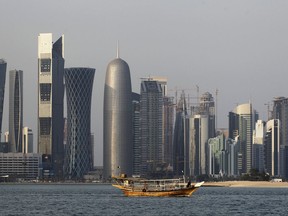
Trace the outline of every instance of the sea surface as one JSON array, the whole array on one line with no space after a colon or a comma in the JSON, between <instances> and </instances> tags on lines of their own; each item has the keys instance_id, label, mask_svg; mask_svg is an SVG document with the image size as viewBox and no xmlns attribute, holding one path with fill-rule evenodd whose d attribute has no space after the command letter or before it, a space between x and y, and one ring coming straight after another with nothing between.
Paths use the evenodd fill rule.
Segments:
<instances>
[{"instance_id":1,"label":"sea surface","mask_svg":"<svg viewBox=\"0 0 288 216\"><path fill-rule=\"evenodd\" d=\"M92 215L131 216L145 216L192 215L288 215L288 188L239 188L217 187L202 187L190 197L161 197L157 198L149 197L124 197L120 191L110 185L94 184L10 184L0 184L0 215L30 215Z\"/></svg>"}]
</instances>

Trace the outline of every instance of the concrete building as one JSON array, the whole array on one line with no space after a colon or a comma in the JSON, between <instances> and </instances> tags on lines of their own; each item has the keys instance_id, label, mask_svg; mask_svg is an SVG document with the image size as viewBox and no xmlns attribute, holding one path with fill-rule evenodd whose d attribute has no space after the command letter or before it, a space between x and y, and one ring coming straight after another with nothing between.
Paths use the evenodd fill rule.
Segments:
<instances>
[{"instance_id":1,"label":"concrete building","mask_svg":"<svg viewBox=\"0 0 288 216\"><path fill-rule=\"evenodd\" d=\"M9 152L23 152L22 146L22 142L23 118L23 71L19 70L11 70L9 74Z\"/></svg>"},{"instance_id":2,"label":"concrete building","mask_svg":"<svg viewBox=\"0 0 288 216\"><path fill-rule=\"evenodd\" d=\"M6 74L7 62L2 59L0 59L0 141L1 143L2 131L2 126L3 112L4 104L5 88Z\"/></svg>"},{"instance_id":3,"label":"concrete building","mask_svg":"<svg viewBox=\"0 0 288 216\"><path fill-rule=\"evenodd\" d=\"M63 76L64 70L64 34L55 42L53 44L51 32L38 35L38 153L43 154L43 170L47 176L45 177L63 177L63 169L64 149L63 138L64 122L63 111L64 89L64 80Z\"/></svg>"},{"instance_id":4,"label":"concrete building","mask_svg":"<svg viewBox=\"0 0 288 216\"><path fill-rule=\"evenodd\" d=\"M65 158L64 169L65 178L70 179L82 179L84 175L88 173L93 168L92 163L92 154L93 154L91 142L91 104L93 84L94 79L95 69L91 68L67 68L64 72L66 90L67 94L67 142Z\"/></svg>"},{"instance_id":5,"label":"concrete building","mask_svg":"<svg viewBox=\"0 0 288 216\"><path fill-rule=\"evenodd\" d=\"M23 129L22 148L22 153L34 153L37 151L34 151L33 134L33 133L32 129L28 127L24 127Z\"/></svg>"},{"instance_id":6,"label":"concrete building","mask_svg":"<svg viewBox=\"0 0 288 216\"><path fill-rule=\"evenodd\" d=\"M270 174L270 176L280 176L280 125L280 121L277 119L272 119L267 122L266 128L265 145L264 151L265 153L265 166L266 172Z\"/></svg>"},{"instance_id":7,"label":"concrete building","mask_svg":"<svg viewBox=\"0 0 288 216\"><path fill-rule=\"evenodd\" d=\"M103 175L104 179L108 179L112 176L116 176L121 173L125 173L130 177L133 173L133 150L132 105L132 94L130 72L128 64L120 58L117 51L117 58L111 61L108 65L106 73L104 93L104 101L103 132Z\"/></svg>"},{"instance_id":8,"label":"concrete building","mask_svg":"<svg viewBox=\"0 0 288 216\"><path fill-rule=\"evenodd\" d=\"M42 171L42 161L41 154L27 153L28 154L22 153L0 153L0 176L5 176L6 174L8 179L9 177L9 181L16 181L21 179L26 180L35 180L41 177Z\"/></svg>"}]
</instances>

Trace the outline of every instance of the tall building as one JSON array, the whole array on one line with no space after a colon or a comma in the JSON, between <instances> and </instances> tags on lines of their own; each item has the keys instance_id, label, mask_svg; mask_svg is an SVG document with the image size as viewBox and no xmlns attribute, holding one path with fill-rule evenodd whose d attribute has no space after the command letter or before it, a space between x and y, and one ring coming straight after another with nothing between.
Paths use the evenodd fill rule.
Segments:
<instances>
[{"instance_id":1,"label":"tall building","mask_svg":"<svg viewBox=\"0 0 288 216\"><path fill-rule=\"evenodd\" d=\"M250 103L246 103L248 104L242 104L237 106L233 111L229 113L229 138L234 139L238 136L239 136L240 147L240 151L238 155L238 159L242 161L242 167L240 173L249 173L252 167L252 144L253 130L255 126L255 121L257 121L258 117L258 115L255 110L252 109L252 104ZM240 163L237 165L240 166Z\"/></svg>"},{"instance_id":2,"label":"tall building","mask_svg":"<svg viewBox=\"0 0 288 216\"><path fill-rule=\"evenodd\" d=\"M140 94L134 93L133 91L132 96L132 111L133 115L132 119L133 123L133 174L136 175L140 175L141 171L141 145L140 140L141 142L140 135Z\"/></svg>"},{"instance_id":3,"label":"tall building","mask_svg":"<svg viewBox=\"0 0 288 216\"><path fill-rule=\"evenodd\" d=\"M280 176L280 121L277 119L272 119L267 122L266 130L265 143L265 151L264 149L265 155L265 164L266 172L267 172L272 176Z\"/></svg>"},{"instance_id":4,"label":"tall building","mask_svg":"<svg viewBox=\"0 0 288 216\"><path fill-rule=\"evenodd\" d=\"M54 44L52 41L52 33L46 33L38 35L38 152L43 155L43 170L45 174L45 177L50 176L63 177L63 162L64 154L63 135L64 125L63 110L64 88L64 80L63 76L64 70L64 35L58 39Z\"/></svg>"},{"instance_id":5,"label":"tall building","mask_svg":"<svg viewBox=\"0 0 288 216\"><path fill-rule=\"evenodd\" d=\"M108 179L112 176L118 176L121 172L131 176L133 172L133 149L132 116L132 96L130 72L129 66L125 61L118 57L118 52L117 54L117 58L111 61L108 65L106 75L104 93L104 100L103 133L103 175L104 179Z\"/></svg>"},{"instance_id":6,"label":"tall building","mask_svg":"<svg viewBox=\"0 0 288 216\"><path fill-rule=\"evenodd\" d=\"M2 59L0 59L0 141L1 143L2 131L2 127L3 111L4 103L5 87L6 75L6 71L7 63Z\"/></svg>"},{"instance_id":7,"label":"tall building","mask_svg":"<svg viewBox=\"0 0 288 216\"><path fill-rule=\"evenodd\" d=\"M256 123L254 133L253 131L253 135L252 162L252 168L256 169L260 172L263 172L264 170L264 143L266 131L266 122L262 121L263 120L258 120Z\"/></svg>"},{"instance_id":8,"label":"tall building","mask_svg":"<svg viewBox=\"0 0 288 216\"><path fill-rule=\"evenodd\" d=\"M181 176L185 173L185 177L189 172L188 164L189 158L188 141L186 138L188 134L187 132L188 126L186 119L187 115L187 106L184 92L183 91L177 104L176 107L175 125L174 129L173 146L173 171L175 176Z\"/></svg>"},{"instance_id":9,"label":"tall building","mask_svg":"<svg viewBox=\"0 0 288 216\"><path fill-rule=\"evenodd\" d=\"M160 174L159 171L163 169L164 162L163 151L163 128L162 130L163 122L163 96L162 89L158 81L145 80L141 82L140 101L141 137L141 147L142 165L141 174L144 175L153 177Z\"/></svg>"},{"instance_id":10,"label":"tall building","mask_svg":"<svg viewBox=\"0 0 288 216\"><path fill-rule=\"evenodd\" d=\"M223 150L225 150L225 138L223 133L214 138L210 138L208 141L208 174L211 175L217 175L223 173L224 169L222 163L221 164Z\"/></svg>"},{"instance_id":11,"label":"tall building","mask_svg":"<svg viewBox=\"0 0 288 216\"><path fill-rule=\"evenodd\" d=\"M70 179L82 179L84 175L88 173L92 168L92 154L91 131L91 103L93 84L95 69L91 68L67 68L64 72L67 96L67 144L66 149L64 170L65 174L65 178Z\"/></svg>"},{"instance_id":12,"label":"tall building","mask_svg":"<svg viewBox=\"0 0 288 216\"><path fill-rule=\"evenodd\" d=\"M23 129L22 148L22 152L25 153L35 153L34 148L33 137L33 133L32 129L28 127L24 127Z\"/></svg>"},{"instance_id":13,"label":"tall building","mask_svg":"<svg viewBox=\"0 0 288 216\"><path fill-rule=\"evenodd\" d=\"M288 177L288 98L282 97L276 97L275 99L274 97L274 102L272 114L272 119L279 119L281 124L280 133L281 138L280 139L280 176L281 176L287 179Z\"/></svg>"},{"instance_id":14,"label":"tall building","mask_svg":"<svg viewBox=\"0 0 288 216\"><path fill-rule=\"evenodd\" d=\"M10 146L9 152L22 152L22 141L23 119L23 71L19 70L11 70L9 74L9 148Z\"/></svg>"}]
</instances>

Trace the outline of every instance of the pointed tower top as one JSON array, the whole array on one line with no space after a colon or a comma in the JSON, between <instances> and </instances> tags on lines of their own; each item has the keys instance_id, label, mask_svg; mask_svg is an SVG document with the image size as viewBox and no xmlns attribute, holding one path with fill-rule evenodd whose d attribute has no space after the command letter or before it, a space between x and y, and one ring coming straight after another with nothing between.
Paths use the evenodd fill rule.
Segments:
<instances>
[{"instance_id":1,"label":"pointed tower top","mask_svg":"<svg viewBox=\"0 0 288 216\"><path fill-rule=\"evenodd\" d=\"M119 58L119 40L117 40L117 49L116 58Z\"/></svg>"}]
</instances>

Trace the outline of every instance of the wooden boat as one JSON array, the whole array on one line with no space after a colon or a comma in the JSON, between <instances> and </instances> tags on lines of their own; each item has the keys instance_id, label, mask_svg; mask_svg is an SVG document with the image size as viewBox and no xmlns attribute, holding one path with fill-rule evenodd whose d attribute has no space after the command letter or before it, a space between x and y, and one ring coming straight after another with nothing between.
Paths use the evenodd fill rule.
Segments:
<instances>
[{"instance_id":1,"label":"wooden boat","mask_svg":"<svg viewBox=\"0 0 288 216\"><path fill-rule=\"evenodd\" d=\"M193 185L190 181L184 183L183 179L163 179L149 180L137 178L128 178L114 177L115 183L111 185L119 189L127 196L141 196L158 197L181 196L191 196L204 182L197 183Z\"/></svg>"}]
</instances>

